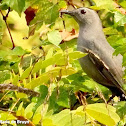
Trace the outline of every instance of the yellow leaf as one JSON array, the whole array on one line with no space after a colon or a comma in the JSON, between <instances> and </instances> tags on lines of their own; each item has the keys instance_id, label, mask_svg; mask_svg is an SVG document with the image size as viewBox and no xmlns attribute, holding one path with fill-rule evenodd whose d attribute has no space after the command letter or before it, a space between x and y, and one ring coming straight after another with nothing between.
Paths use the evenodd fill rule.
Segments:
<instances>
[{"instance_id":1,"label":"yellow leaf","mask_svg":"<svg viewBox=\"0 0 126 126\"><path fill-rule=\"evenodd\" d=\"M90 104L86 106L86 110L87 114L88 114L95 119L101 123L106 125L109 126L114 126L119 122L120 118L117 114L116 111L117 110L113 107L109 105L107 105L103 103L97 103L93 104Z\"/></svg>"}]
</instances>

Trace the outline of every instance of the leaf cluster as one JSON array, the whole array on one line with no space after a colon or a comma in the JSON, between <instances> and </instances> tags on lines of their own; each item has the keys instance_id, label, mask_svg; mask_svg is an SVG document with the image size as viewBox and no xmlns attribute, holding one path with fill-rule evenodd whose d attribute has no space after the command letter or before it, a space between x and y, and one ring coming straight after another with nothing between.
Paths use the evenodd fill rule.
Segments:
<instances>
[{"instance_id":1,"label":"leaf cluster","mask_svg":"<svg viewBox=\"0 0 126 126\"><path fill-rule=\"evenodd\" d=\"M118 98L115 97L113 103L111 102L107 105L107 101L111 95L111 93L107 88L102 86L95 82L84 73L81 68L78 59L87 55L76 50L76 44L79 28L77 23L72 17L65 15L61 18L59 11L62 9L71 9L85 6L97 11L103 25L103 30L109 43L115 50L114 55L123 54L123 66L126 67L126 4L125 0L84 0L32 0L2 0L0 3L0 14L1 12L0 21L0 83L6 83L30 89L40 93L40 97L33 97L26 94L15 91L1 91L0 96L0 120L4 121L9 120L11 125L17 126L17 124L12 121L16 120L29 121L29 125L44 126L93 126L91 125L98 126L104 125L113 126L119 126L126 125L126 102L117 102ZM126 78L126 74L124 74L124 79Z\"/></svg>"}]
</instances>

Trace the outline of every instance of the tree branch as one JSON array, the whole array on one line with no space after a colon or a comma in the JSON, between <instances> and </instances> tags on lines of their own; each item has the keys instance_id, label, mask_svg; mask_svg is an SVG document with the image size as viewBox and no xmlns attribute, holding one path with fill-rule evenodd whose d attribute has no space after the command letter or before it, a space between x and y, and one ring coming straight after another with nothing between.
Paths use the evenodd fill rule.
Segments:
<instances>
[{"instance_id":1,"label":"tree branch","mask_svg":"<svg viewBox=\"0 0 126 126\"><path fill-rule=\"evenodd\" d=\"M41 94L37 92L30 89L25 88L16 86L17 85L9 84L0 84L0 91L7 90L17 91L22 93L26 93L25 94L38 97L38 96Z\"/></svg>"}]
</instances>

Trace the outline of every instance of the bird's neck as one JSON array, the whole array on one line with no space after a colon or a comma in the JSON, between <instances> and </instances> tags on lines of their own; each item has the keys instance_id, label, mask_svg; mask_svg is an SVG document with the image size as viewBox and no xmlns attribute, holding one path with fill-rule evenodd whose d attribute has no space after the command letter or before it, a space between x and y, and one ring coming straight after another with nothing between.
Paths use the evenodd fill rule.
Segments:
<instances>
[{"instance_id":1,"label":"bird's neck","mask_svg":"<svg viewBox=\"0 0 126 126\"><path fill-rule=\"evenodd\" d=\"M78 40L77 47L78 45L78 50L83 52L84 49L81 47L84 47L88 49L92 49L93 47L91 46L94 46L94 43L93 43L96 39L101 40L101 38L105 40L105 37L103 32L101 23L97 22L93 23L84 25L86 24L80 24L79 28L80 27ZM98 41L97 41L98 43L100 42Z\"/></svg>"},{"instance_id":2,"label":"bird's neck","mask_svg":"<svg viewBox=\"0 0 126 126\"><path fill-rule=\"evenodd\" d=\"M83 23L79 25L80 29L79 31L79 35L83 35L84 38L85 36L88 40L89 37L89 39L95 36L96 37L97 36L98 37L99 35L99 38L101 34L102 35L104 36L102 25L100 21L93 21L95 22L91 22L87 24L88 23L85 24Z\"/></svg>"},{"instance_id":3,"label":"bird's neck","mask_svg":"<svg viewBox=\"0 0 126 126\"><path fill-rule=\"evenodd\" d=\"M79 24L80 30L81 31L90 31L95 30L97 32L98 31L102 31L103 28L102 27L101 21L99 20L95 21L94 21L86 23L81 23Z\"/></svg>"}]
</instances>

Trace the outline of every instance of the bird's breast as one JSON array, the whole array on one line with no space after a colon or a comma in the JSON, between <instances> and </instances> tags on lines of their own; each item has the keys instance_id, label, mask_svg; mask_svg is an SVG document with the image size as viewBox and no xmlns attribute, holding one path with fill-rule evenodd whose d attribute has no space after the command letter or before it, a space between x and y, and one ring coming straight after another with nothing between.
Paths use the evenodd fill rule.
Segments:
<instances>
[{"instance_id":1,"label":"bird's breast","mask_svg":"<svg viewBox=\"0 0 126 126\"><path fill-rule=\"evenodd\" d=\"M92 52L95 48L94 38L90 38L92 37L88 38L83 36L79 36L78 38L77 45L77 50L82 52L86 52L85 49L88 50L92 50Z\"/></svg>"}]
</instances>

